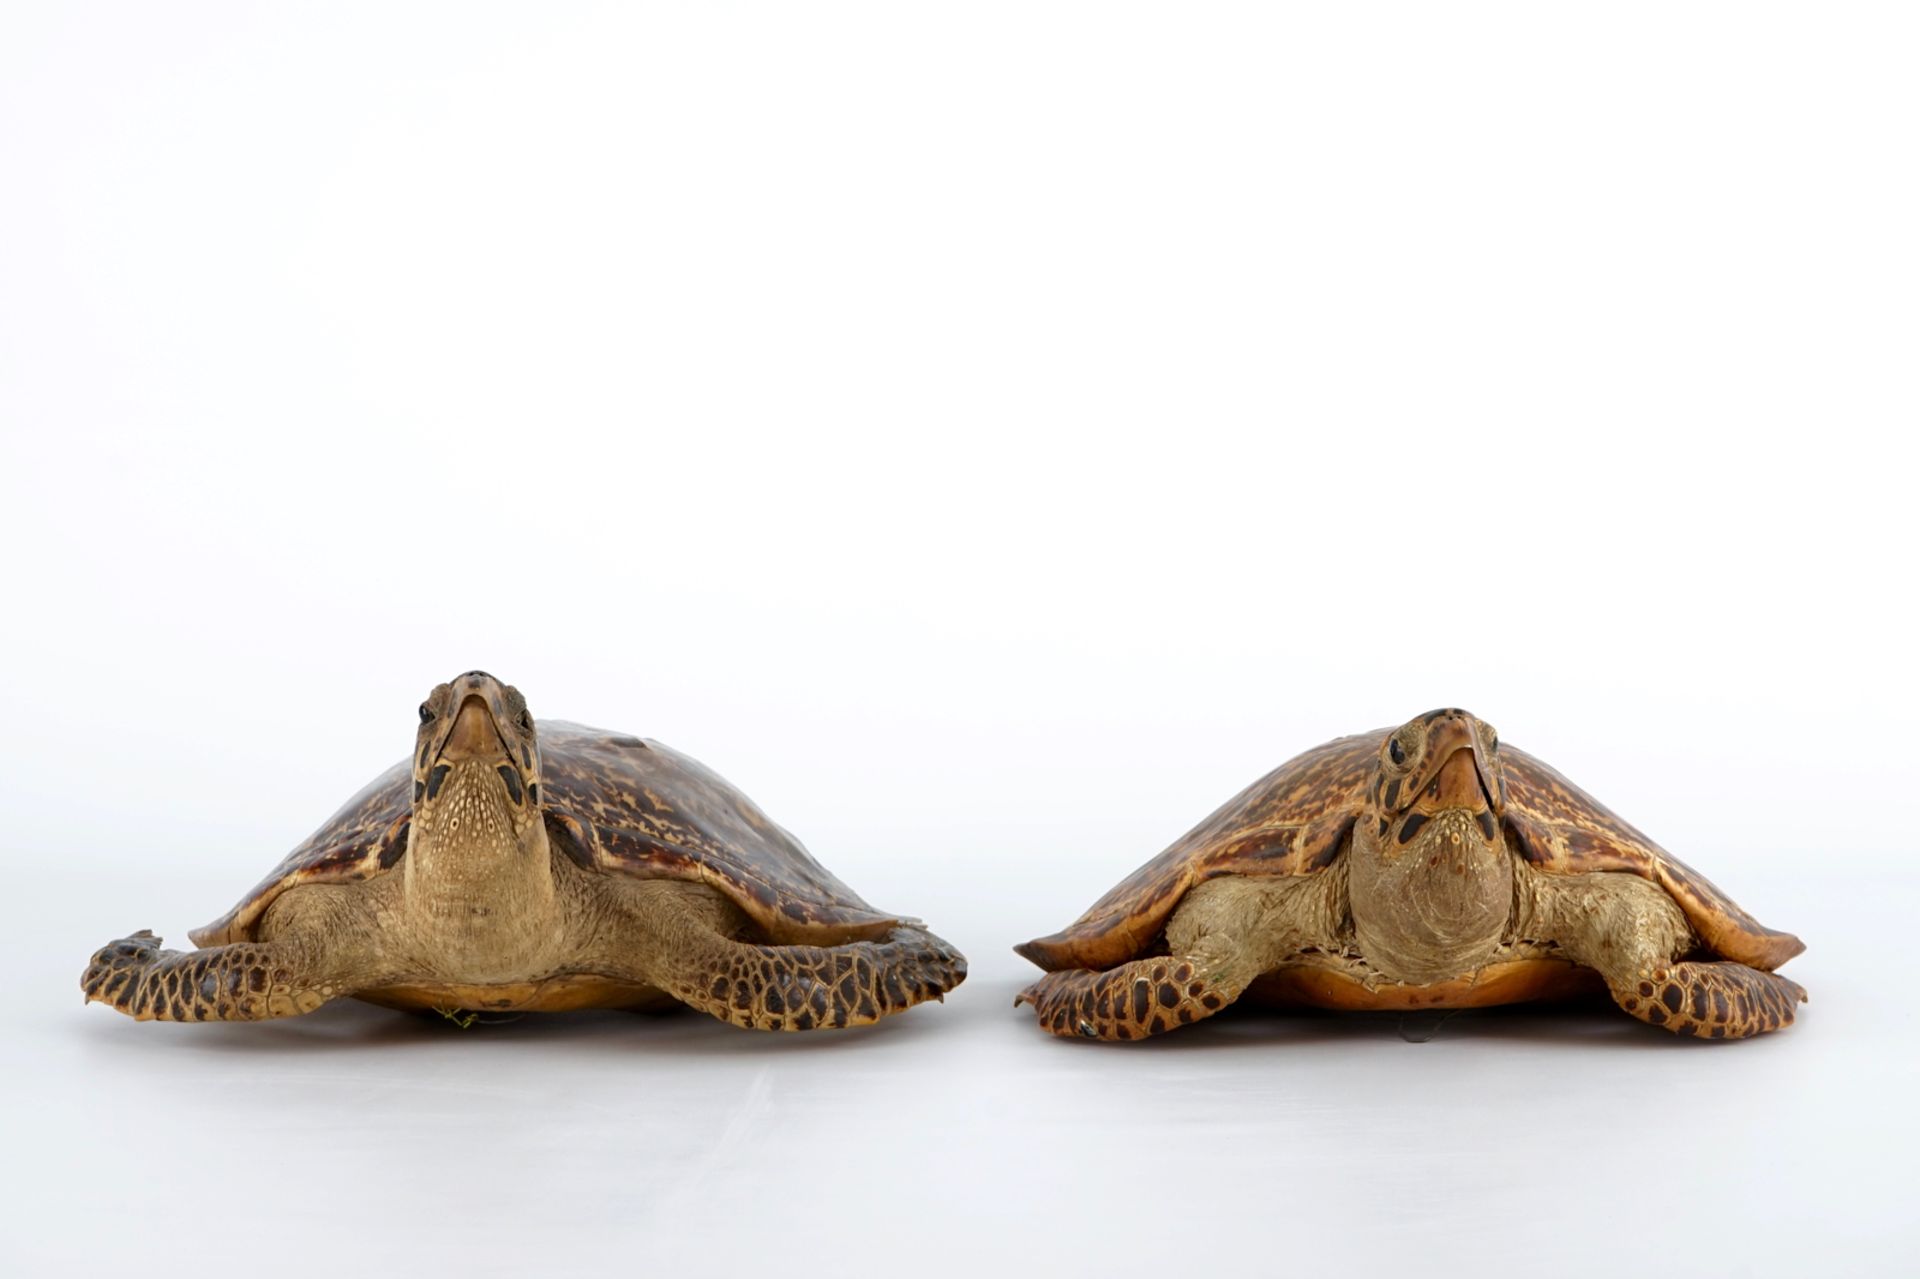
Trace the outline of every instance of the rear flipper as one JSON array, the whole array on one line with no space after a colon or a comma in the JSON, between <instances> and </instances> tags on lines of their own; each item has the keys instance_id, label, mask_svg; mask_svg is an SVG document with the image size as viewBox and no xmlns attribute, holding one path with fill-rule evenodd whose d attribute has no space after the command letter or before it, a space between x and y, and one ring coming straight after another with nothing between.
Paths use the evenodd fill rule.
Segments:
<instances>
[{"instance_id":1,"label":"rear flipper","mask_svg":"<svg viewBox=\"0 0 1920 1279\"><path fill-rule=\"evenodd\" d=\"M1643 976L1625 981L1609 979L1609 986L1619 1006L1637 1018L1680 1035L1716 1039L1741 1039L1793 1024L1795 1006L1808 998L1804 989L1789 979L1733 962L1679 962L1648 969Z\"/></svg>"},{"instance_id":2,"label":"rear flipper","mask_svg":"<svg viewBox=\"0 0 1920 1279\"><path fill-rule=\"evenodd\" d=\"M88 1002L101 1001L139 1020L204 1021L250 1021L304 1014L344 992L305 972L301 950L284 942L241 943L192 952L161 950L161 939L145 930L102 947L92 958L80 981Z\"/></svg>"}]
</instances>

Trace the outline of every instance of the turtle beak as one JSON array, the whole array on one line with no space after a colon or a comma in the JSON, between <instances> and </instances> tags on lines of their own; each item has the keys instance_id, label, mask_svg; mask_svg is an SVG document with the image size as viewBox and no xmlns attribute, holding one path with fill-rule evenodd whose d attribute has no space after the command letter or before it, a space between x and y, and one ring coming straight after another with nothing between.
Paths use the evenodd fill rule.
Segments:
<instances>
[{"instance_id":1,"label":"turtle beak","mask_svg":"<svg viewBox=\"0 0 1920 1279\"><path fill-rule=\"evenodd\" d=\"M454 681L450 702L457 707L434 758L454 762L477 760L513 759L510 747L498 726L506 717L503 690L496 680L482 672L471 672Z\"/></svg>"},{"instance_id":2,"label":"turtle beak","mask_svg":"<svg viewBox=\"0 0 1920 1279\"><path fill-rule=\"evenodd\" d=\"M1429 810L1463 808L1478 812L1498 808L1496 774L1483 749L1473 721L1464 711L1448 710L1429 726L1424 768L1416 780L1414 790L1419 806Z\"/></svg>"}]
</instances>

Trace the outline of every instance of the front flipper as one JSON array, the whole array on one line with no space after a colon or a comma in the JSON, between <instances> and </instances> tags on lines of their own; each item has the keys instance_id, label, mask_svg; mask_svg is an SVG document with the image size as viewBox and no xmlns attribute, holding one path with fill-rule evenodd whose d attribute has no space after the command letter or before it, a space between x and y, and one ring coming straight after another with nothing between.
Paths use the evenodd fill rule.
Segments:
<instances>
[{"instance_id":1,"label":"front flipper","mask_svg":"<svg viewBox=\"0 0 1920 1279\"><path fill-rule=\"evenodd\" d=\"M715 938L714 943L665 964L663 988L676 999L733 1025L756 1030L810 1030L866 1025L930 999L937 1000L965 979L965 959L938 937L917 928L898 928L883 939L830 947L756 944Z\"/></svg>"},{"instance_id":2,"label":"front flipper","mask_svg":"<svg viewBox=\"0 0 1920 1279\"><path fill-rule=\"evenodd\" d=\"M1577 875L1536 877L1531 930L1538 939L1558 944L1570 959L1599 971L1618 1006L1638 1019L1678 1035L1709 1039L1743 1039L1793 1024L1795 1007L1808 998L1803 988L1787 978L1733 961L1681 959L1700 944L1681 909L1662 888L1631 874L1602 872Z\"/></svg>"},{"instance_id":3,"label":"front flipper","mask_svg":"<svg viewBox=\"0 0 1920 1279\"><path fill-rule=\"evenodd\" d=\"M1042 1027L1057 1036L1136 1041L1210 1016L1238 999L1255 979L1307 945L1328 944L1333 936L1336 897L1332 884L1318 877L1245 878L1229 876L1206 882L1187 892L1166 926L1169 955L1132 960L1107 970L1067 969L1046 974L1016 998L1016 1004L1033 1003Z\"/></svg>"},{"instance_id":4,"label":"front flipper","mask_svg":"<svg viewBox=\"0 0 1920 1279\"><path fill-rule=\"evenodd\" d=\"M1204 972L1198 956L1175 955L1131 961L1108 970L1066 970L1049 973L1019 994L1015 1004L1033 1003L1041 1026L1056 1035L1108 1040L1130 1040L1146 1038L1212 1015L1240 997L1252 976L1238 977L1231 968L1225 974Z\"/></svg>"},{"instance_id":5,"label":"front flipper","mask_svg":"<svg viewBox=\"0 0 1920 1279\"><path fill-rule=\"evenodd\" d=\"M1795 1005L1808 999L1805 990L1792 980L1730 961L1717 962L1680 962L1648 969L1645 975L1629 982L1609 979L1610 990L1622 1008L1641 1020L1680 1035L1714 1039L1741 1039L1792 1025Z\"/></svg>"},{"instance_id":6,"label":"front flipper","mask_svg":"<svg viewBox=\"0 0 1920 1279\"><path fill-rule=\"evenodd\" d=\"M344 991L310 970L301 947L287 942L238 943L189 953L161 949L161 939L145 930L109 944L94 954L80 981L88 1002L101 1001L139 1020L202 1021L253 1021L308 1013Z\"/></svg>"},{"instance_id":7,"label":"front flipper","mask_svg":"<svg viewBox=\"0 0 1920 1279\"><path fill-rule=\"evenodd\" d=\"M966 978L966 961L949 944L921 928L902 924L881 938L835 945L783 944L769 939L726 895L708 885L678 881L610 879L607 890L619 901L626 926L610 931L587 965L602 974L657 988L682 1003L746 1029L792 1031L865 1025L929 999L939 999Z\"/></svg>"}]
</instances>

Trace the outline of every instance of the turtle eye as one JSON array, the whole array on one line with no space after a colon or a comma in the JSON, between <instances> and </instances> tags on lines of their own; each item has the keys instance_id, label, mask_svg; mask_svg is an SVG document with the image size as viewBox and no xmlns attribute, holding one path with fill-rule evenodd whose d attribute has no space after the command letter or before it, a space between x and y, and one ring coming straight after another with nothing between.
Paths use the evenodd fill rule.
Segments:
<instances>
[{"instance_id":1,"label":"turtle eye","mask_svg":"<svg viewBox=\"0 0 1920 1279\"><path fill-rule=\"evenodd\" d=\"M1404 765L1406 758L1405 752L1397 737L1389 740L1388 752L1391 760L1395 765Z\"/></svg>"},{"instance_id":2,"label":"turtle eye","mask_svg":"<svg viewBox=\"0 0 1920 1279\"><path fill-rule=\"evenodd\" d=\"M418 708L418 712L421 724L425 724L433 720L434 714L430 707L427 703L423 702Z\"/></svg>"}]
</instances>

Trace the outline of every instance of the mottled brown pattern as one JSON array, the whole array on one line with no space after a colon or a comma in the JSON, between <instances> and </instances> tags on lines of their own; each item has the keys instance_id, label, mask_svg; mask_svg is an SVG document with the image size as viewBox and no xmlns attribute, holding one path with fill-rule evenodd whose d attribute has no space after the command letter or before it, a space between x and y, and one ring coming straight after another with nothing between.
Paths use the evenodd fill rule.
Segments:
<instances>
[{"instance_id":1,"label":"mottled brown pattern","mask_svg":"<svg viewBox=\"0 0 1920 1279\"><path fill-rule=\"evenodd\" d=\"M1641 1020L1682 1036L1709 1039L1742 1039L1792 1025L1795 1007L1808 999L1804 989L1787 978L1734 962L1682 962L1651 970L1637 982L1621 982L1612 989L1619 1006Z\"/></svg>"},{"instance_id":2,"label":"mottled brown pattern","mask_svg":"<svg viewBox=\"0 0 1920 1279\"><path fill-rule=\"evenodd\" d=\"M301 981L283 954L270 944L237 944L211 951L179 952L160 949L162 940L145 930L109 944L94 954L81 980L87 1001L100 1001L138 1020L201 1021L259 1020L308 1013L340 992Z\"/></svg>"},{"instance_id":3,"label":"mottled brown pattern","mask_svg":"<svg viewBox=\"0 0 1920 1279\"><path fill-rule=\"evenodd\" d=\"M704 882L724 891L777 941L833 940L883 936L903 920L874 909L817 862L795 838L768 818L748 797L706 766L657 742L561 722L543 721L540 726L550 833L582 864L602 871Z\"/></svg>"},{"instance_id":4,"label":"mottled brown pattern","mask_svg":"<svg viewBox=\"0 0 1920 1279\"><path fill-rule=\"evenodd\" d=\"M1291 759L1245 789L1151 861L1124 879L1066 930L1016 946L1017 952L1048 971L1076 968L1106 968L1137 956L1160 930L1182 897L1196 883L1222 875L1289 876L1321 871L1336 858L1348 829L1365 805L1378 754L1390 729L1330 741Z\"/></svg>"},{"instance_id":5,"label":"mottled brown pattern","mask_svg":"<svg viewBox=\"0 0 1920 1279\"><path fill-rule=\"evenodd\" d=\"M1015 1004L1033 1003L1041 1027L1058 1036L1123 1041L1147 1038L1210 1016L1234 1001L1239 989L1219 990L1189 962L1166 957L1133 961L1105 971L1077 969L1051 972L1018 995Z\"/></svg>"},{"instance_id":6,"label":"mottled brown pattern","mask_svg":"<svg viewBox=\"0 0 1920 1279\"><path fill-rule=\"evenodd\" d=\"M1507 789L1505 820L1519 854L1538 869L1551 874L1576 874L1600 871L1627 871L1656 883L1674 899L1707 946L1720 956L1770 972L1805 949L1798 937L1763 926L1702 875L1686 865L1544 762L1508 745L1501 746L1500 758Z\"/></svg>"},{"instance_id":7,"label":"mottled brown pattern","mask_svg":"<svg viewBox=\"0 0 1920 1279\"><path fill-rule=\"evenodd\" d=\"M538 727L542 768L540 800L553 838L584 866L601 871L708 883L729 895L777 941L840 940L881 936L904 920L871 908L736 788L703 765L658 743L565 722L542 720ZM200 947L250 940L272 900L293 884L366 880L398 864L405 852L412 798L412 761L408 759L382 773L288 856L226 915L190 934Z\"/></svg>"},{"instance_id":8,"label":"mottled brown pattern","mask_svg":"<svg viewBox=\"0 0 1920 1279\"><path fill-rule=\"evenodd\" d=\"M741 1028L774 1031L838 1029L869 1024L930 999L937 1000L965 979L966 963L957 951L936 936L916 928L898 928L883 939L833 947L744 945L732 948L720 963L695 965L666 984L669 995Z\"/></svg>"}]
</instances>

